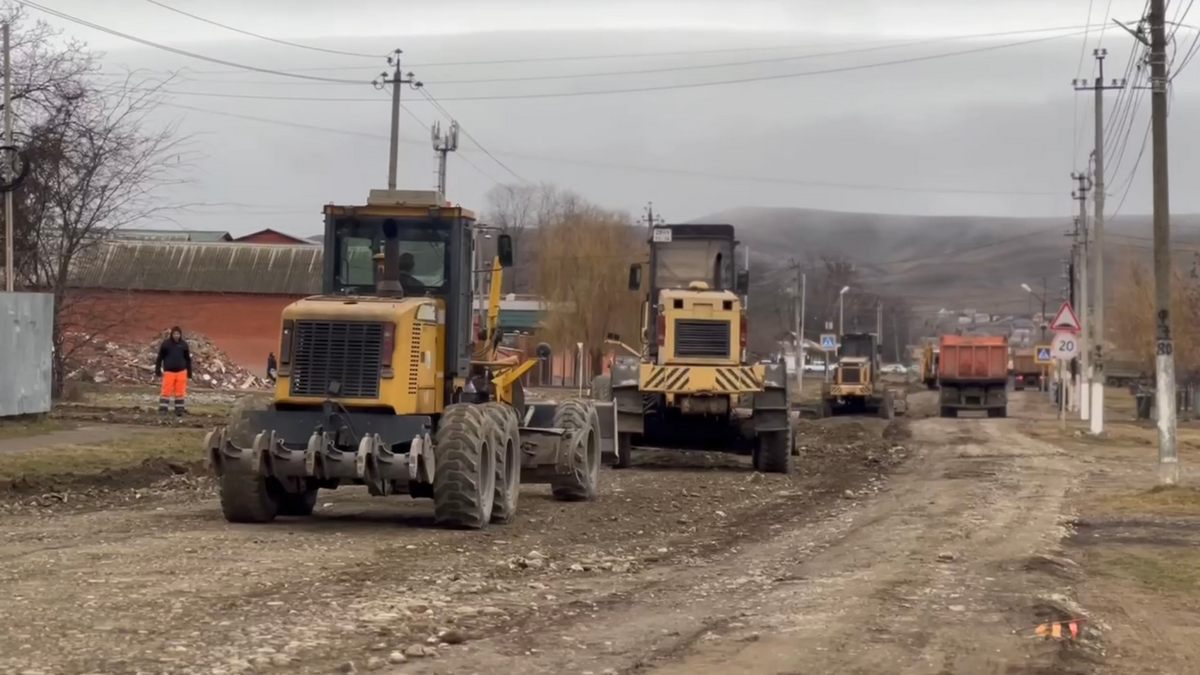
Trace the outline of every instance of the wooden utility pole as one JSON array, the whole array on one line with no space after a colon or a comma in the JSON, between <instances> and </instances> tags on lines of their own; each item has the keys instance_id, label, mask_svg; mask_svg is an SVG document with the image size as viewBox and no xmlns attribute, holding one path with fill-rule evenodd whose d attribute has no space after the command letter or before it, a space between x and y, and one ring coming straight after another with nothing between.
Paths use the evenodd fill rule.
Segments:
<instances>
[{"instance_id":1,"label":"wooden utility pole","mask_svg":"<svg viewBox=\"0 0 1200 675\"><path fill-rule=\"evenodd\" d=\"M4 106L4 143L8 149L6 156L15 160L16 154L13 149L12 126L12 105L11 84L10 25L6 22L2 25L4 82L3 96ZM9 189L4 192L5 249L4 253L5 273L5 290L12 293L15 289L15 274L14 259L15 239L13 191ZM15 174L15 166L5 167L7 175Z\"/></svg>"},{"instance_id":2,"label":"wooden utility pole","mask_svg":"<svg viewBox=\"0 0 1200 675\"><path fill-rule=\"evenodd\" d=\"M1167 38L1165 32L1165 0L1150 0L1151 114L1153 162L1153 244L1156 291L1156 337L1155 344L1157 423L1159 443L1159 482L1164 485L1173 485L1179 482L1180 473L1176 433L1176 389L1171 318L1171 276L1168 171L1168 140L1167 118L1168 96Z\"/></svg>"}]
</instances>

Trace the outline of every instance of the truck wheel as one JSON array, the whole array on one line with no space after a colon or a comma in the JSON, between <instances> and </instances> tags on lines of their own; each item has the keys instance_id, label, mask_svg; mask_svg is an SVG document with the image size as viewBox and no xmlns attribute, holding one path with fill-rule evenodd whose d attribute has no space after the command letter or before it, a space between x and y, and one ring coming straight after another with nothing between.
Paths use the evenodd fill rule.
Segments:
<instances>
[{"instance_id":1,"label":"truck wheel","mask_svg":"<svg viewBox=\"0 0 1200 675\"><path fill-rule=\"evenodd\" d=\"M941 418L953 418L957 417L955 409L951 407L942 406L940 413Z\"/></svg>"},{"instance_id":2,"label":"truck wheel","mask_svg":"<svg viewBox=\"0 0 1200 675\"><path fill-rule=\"evenodd\" d=\"M778 473L787 474L791 472L792 466L792 455L791 451L792 439L790 430L758 432L757 445L753 453L752 459L755 470L767 473Z\"/></svg>"},{"instance_id":3,"label":"truck wheel","mask_svg":"<svg viewBox=\"0 0 1200 675\"><path fill-rule=\"evenodd\" d=\"M272 521L280 513L279 492L272 483L272 479L257 473L227 470L221 473L219 480L219 493L222 512L228 522L237 523L264 523Z\"/></svg>"},{"instance_id":4,"label":"truck wheel","mask_svg":"<svg viewBox=\"0 0 1200 675\"><path fill-rule=\"evenodd\" d=\"M304 517L312 515L317 501L318 489L314 487L310 488L306 487L303 492L295 493L281 493L278 502L278 515L285 516L299 516Z\"/></svg>"},{"instance_id":5,"label":"truck wheel","mask_svg":"<svg viewBox=\"0 0 1200 675\"><path fill-rule=\"evenodd\" d=\"M592 380L590 392L590 398L594 400L605 401L613 401L613 391L610 375L598 375Z\"/></svg>"},{"instance_id":6,"label":"truck wheel","mask_svg":"<svg viewBox=\"0 0 1200 675\"><path fill-rule=\"evenodd\" d=\"M560 403L555 411L554 426L565 430L564 441L571 444L570 472L566 474L557 474L551 482L553 498L563 501L584 501L596 498L600 457L599 442L600 438L599 415L589 402L577 398Z\"/></svg>"},{"instance_id":7,"label":"truck wheel","mask_svg":"<svg viewBox=\"0 0 1200 675\"><path fill-rule=\"evenodd\" d=\"M617 456L614 468L622 469L632 466L632 434L618 433Z\"/></svg>"},{"instance_id":8,"label":"truck wheel","mask_svg":"<svg viewBox=\"0 0 1200 675\"><path fill-rule=\"evenodd\" d=\"M993 418L1007 418L1007 412L1006 408L992 408L988 410L988 417Z\"/></svg>"},{"instance_id":9,"label":"truck wheel","mask_svg":"<svg viewBox=\"0 0 1200 675\"><path fill-rule=\"evenodd\" d=\"M493 510L496 476L496 459L491 447L492 432L491 423L476 404L454 404L447 407L443 413L434 439L435 471L433 484L435 520L439 526L466 529L481 529L490 520Z\"/></svg>"},{"instance_id":10,"label":"truck wheel","mask_svg":"<svg viewBox=\"0 0 1200 675\"><path fill-rule=\"evenodd\" d=\"M491 519L492 523L507 523L512 521L517 511L521 470L519 430L515 409L505 404L494 401L482 406L483 413L489 418L493 428L492 446L495 450L496 458L496 477L495 494Z\"/></svg>"}]
</instances>

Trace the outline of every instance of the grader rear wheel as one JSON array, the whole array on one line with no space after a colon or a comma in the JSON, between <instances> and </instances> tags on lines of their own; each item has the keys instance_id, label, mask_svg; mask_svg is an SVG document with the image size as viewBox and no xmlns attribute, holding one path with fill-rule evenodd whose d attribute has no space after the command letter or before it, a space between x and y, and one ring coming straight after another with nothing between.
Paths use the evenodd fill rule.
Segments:
<instances>
[{"instance_id":1,"label":"grader rear wheel","mask_svg":"<svg viewBox=\"0 0 1200 675\"><path fill-rule=\"evenodd\" d=\"M491 422L477 404L455 404L447 407L442 415L434 440L435 457L434 492L435 520L440 526L464 529L480 529L488 523L492 516L496 485L496 458L491 445L494 434Z\"/></svg>"}]
</instances>

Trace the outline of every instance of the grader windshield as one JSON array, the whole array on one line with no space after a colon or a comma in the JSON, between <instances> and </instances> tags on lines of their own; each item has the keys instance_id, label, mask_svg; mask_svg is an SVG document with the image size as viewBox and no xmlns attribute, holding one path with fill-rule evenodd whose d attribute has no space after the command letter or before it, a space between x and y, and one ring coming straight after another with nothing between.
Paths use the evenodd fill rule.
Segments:
<instances>
[{"instance_id":1,"label":"grader windshield","mask_svg":"<svg viewBox=\"0 0 1200 675\"><path fill-rule=\"evenodd\" d=\"M407 295L445 295L450 261L447 254L450 231L435 221L422 220L410 221L399 220L398 225L401 283ZM333 247L334 266L333 291L340 294L371 294L375 287L377 271L377 256L384 252L383 219L359 219L349 222L338 222L334 228Z\"/></svg>"},{"instance_id":2,"label":"grader windshield","mask_svg":"<svg viewBox=\"0 0 1200 675\"><path fill-rule=\"evenodd\" d=\"M653 279L655 289L686 289L694 282L705 282L711 290L733 290L735 283L734 244L731 228L727 226L679 225L668 228L656 228L652 242Z\"/></svg>"}]
</instances>

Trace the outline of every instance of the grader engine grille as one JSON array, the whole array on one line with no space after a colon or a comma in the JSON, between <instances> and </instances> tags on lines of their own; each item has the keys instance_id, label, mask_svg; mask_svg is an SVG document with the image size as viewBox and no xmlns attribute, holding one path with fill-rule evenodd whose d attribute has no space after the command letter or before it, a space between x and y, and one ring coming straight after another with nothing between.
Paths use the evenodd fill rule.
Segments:
<instances>
[{"instance_id":1,"label":"grader engine grille","mask_svg":"<svg viewBox=\"0 0 1200 675\"><path fill-rule=\"evenodd\" d=\"M861 384L862 382L861 371L859 367L855 366L840 366L841 372L841 382L845 384Z\"/></svg>"},{"instance_id":2,"label":"grader engine grille","mask_svg":"<svg viewBox=\"0 0 1200 675\"><path fill-rule=\"evenodd\" d=\"M679 319L675 323L675 355L681 357L730 357L731 323L726 321Z\"/></svg>"},{"instance_id":3,"label":"grader engine grille","mask_svg":"<svg viewBox=\"0 0 1200 675\"><path fill-rule=\"evenodd\" d=\"M383 325L378 323L335 321L300 321L296 322L291 389L292 396L326 397L331 380L340 383L339 398L377 398L379 394L381 354L383 339Z\"/></svg>"}]
</instances>

